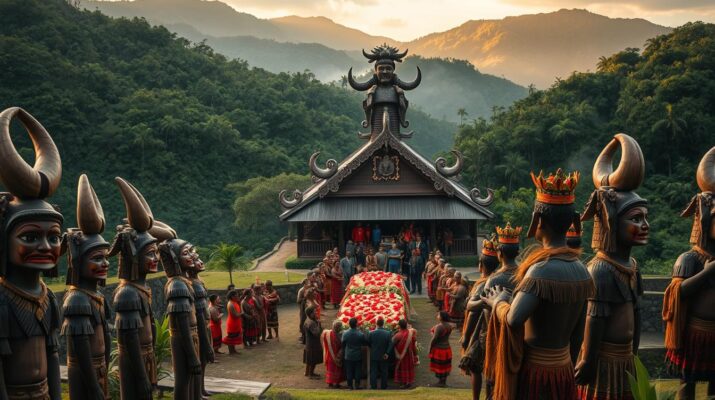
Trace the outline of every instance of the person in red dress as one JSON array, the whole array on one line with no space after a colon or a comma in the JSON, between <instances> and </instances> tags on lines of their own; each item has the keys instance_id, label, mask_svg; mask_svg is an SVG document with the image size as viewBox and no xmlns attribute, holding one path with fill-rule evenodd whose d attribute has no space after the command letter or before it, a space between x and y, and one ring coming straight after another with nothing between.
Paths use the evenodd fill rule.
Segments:
<instances>
[{"instance_id":1,"label":"person in red dress","mask_svg":"<svg viewBox=\"0 0 715 400\"><path fill-rule=\"evenodd\" d=\"M324 330L321 335L321 343L323 350L324 361L326 368L326 382L330 388L341 389L340 383L346 379L342 366L342 354L341 337L340 332L342 328L342 323L337 320L333 322L332 330Z\"/></svg>"},{"instance_id":2,"label":"person in red dress","mask_svg":"<svg viewBox=\"0 0 715 400\"><path fill-rule=\"evenodd\" d=\"M403 389L410 387L415 381L415 367L419 364L419 360L417 356L416 339L417 334L415 330L408 327L406 320L402 319L398 322L399 330L392 338L394 344L395 358L396 358L395 365L394 379L395 383L400 384L400 388Z\"/></svg>"},{"instance_id":3,"label":"person in red dress","mask_svg":"<svg viewBox=\"0 0 715 400\"><path fill-rule=\"evenodd\" d=\"M243 320L244 346L247 347L258 345L259 325L259 317L254 298L253 290L249 289L245 289L243 293L242 299L240 307L243 312Z\"/></svg>"},{"instance_id":4,"label":"person in red dress","mask_svg":"<svg viewBox=\"0 0 715 400\"><path fill-rule=\"evenodd\" d=\"M445 311L440 311L437 315L438 324L434 326L431 330L433 336L430 345L429 355L430 361L430 369L438 379L436 387L445 387L447 378L451 371L452 355L451 347L449 341L449 337L453 328L449 321L449 314Z\"/></svg>"},{"instance_id":5,"label":"person in red dress","mask_svg":"<svg viewBox=\"0 0 715 400\"><path fill-rule=\"evenodd\" d=\"M342 270L338 262L334 262L332 266L331 275L332 282L331 287L331 302L335 309L339 308L339 304L340 304L344 295L343 281L344 279Z\"/></svg>"},{"instance_id":6,"label":"person in red dress","mask_svg":"<svg viewBox=\"0 0 715 400\"><path fill-rule=\"evenodd\" d=\"M223 314L220 309L220 298L214 294L209 296L209 304L210 302L209 311L210 329L212 340L212 346L215 354L221 354L220 349L223 337L222 330L222 320Z\"/></svg>"},{"instance_id":7,"label":"person in red dress","mask_svg":"<svg viewBox=\"0 0 715 400\"><path fill-rule=\"evenodd\" d=\"M230 290L227 296L228 300L227 309L228 313L227 324L227 336L223 338L223 343L227 345L230 354L238 354L234 346L243 344L243 329L242 318L244 314L240 305L238 293L236 290ZM211 322L213 334L213 327L215 323L213 317ZM219 331L220 329L220 317L219 319Z\"/></svg>"}]
</instances>

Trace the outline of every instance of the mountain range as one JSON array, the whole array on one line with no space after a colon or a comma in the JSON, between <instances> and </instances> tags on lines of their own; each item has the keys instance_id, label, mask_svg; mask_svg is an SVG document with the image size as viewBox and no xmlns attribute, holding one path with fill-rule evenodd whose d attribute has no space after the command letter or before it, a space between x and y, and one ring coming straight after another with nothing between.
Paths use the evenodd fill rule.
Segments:
<instances>
[{"instance_id":1,"label":"mountain range","mask_svg":"<svg viewBox=\"0 0 715 400\"><path fill-rule=\"evenodd\" d=\"M291 58L297 65L309 67L321 80L334 80L341 69L336 67L353 59L356 66L361 60L359 49L372 47L383 42L410 49L410 53L428 57L451 58L467 60L482 72L501 76L524 86L532 84L539 88L549 87L557 78L565 78L575 71L594 70L600 56L613 53L628 47L642 48L648 39L670 32L671 28L657 25L643 19L611 18L577 9L510 17L498 20L470 20L459 26L443 32L436 32L410 41L402 42L383 36L373 35L337 23L325 17L305 17L291 16L269 19L261 19L247 13L240 12L219 1L181 0L137 0L133 1L82 1L82 6L89 9L98 9L109 16L141 16L154 23L166 25L193 40L204 39L225 54L245 59L249 64L265 68L267 63L281 57L258 53L303 54L302 59ZM315 43L323 46L309 49L289 46L288 44ZM270 42L258 42L245 37L268 40Z\"/></svg>"}]
</instances>

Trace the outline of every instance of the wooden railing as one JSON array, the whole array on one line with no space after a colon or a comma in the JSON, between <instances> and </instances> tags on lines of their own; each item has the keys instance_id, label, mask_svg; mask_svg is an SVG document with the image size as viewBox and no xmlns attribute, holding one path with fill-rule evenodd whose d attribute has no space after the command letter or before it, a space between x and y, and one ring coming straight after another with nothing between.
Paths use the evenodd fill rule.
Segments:
<instances>
[{"instance_id":1,"label":"wooden railing","mask_svg":"<svg viewBox=\"0 0 715 400\"><path fill-rule=\"evenodd\" d=\"M327 251L332 249L337 246L336 241L332 240L302 240L298 242L298 255L305 258L306 257L310 258L315 257L323 257Z\"/></svg>"},{"instance_id":2,"label":"wooden railing","mask_svg":"<svg viewBox=\"0 0 715 400\"><path fill-rule=\"evenodd\" d=\"M477 250L477 243L476 239L472 238L467 238L463 239L454 239L452 251L452 255L472 255L476 254Z\"/></svg>"}]
</instances>

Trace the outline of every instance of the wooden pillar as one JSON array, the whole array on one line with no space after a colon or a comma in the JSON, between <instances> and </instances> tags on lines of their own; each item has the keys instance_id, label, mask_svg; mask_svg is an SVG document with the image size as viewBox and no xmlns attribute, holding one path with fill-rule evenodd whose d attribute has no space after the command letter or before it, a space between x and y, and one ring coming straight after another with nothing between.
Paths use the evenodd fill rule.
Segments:
<instances>
[{"instance_id":1,"label":"wooden pillar","mask_svg":"<svg viewBox=\"0 0 715 400\"><path fill-rule=\"evenodd\" d=\"M303 224L302 222L298 222L295 224L296 228L296 235L297 257L300 258L303 256L301 246L301 241L303 237Z\"/></svg>"},{"instance_id":2,"label":"wooden pillar","mask_svg":"<svg viewBox=\"0 0 715 400\"><path fill-rule=\"evenodd\" d=\"M435 220L430 220L430 247L429 251L433 251L437 246L436 225L436 224Z\"/></svg>"},{"instance_id":3,"label":"wooden pillar","mask_svg":"<svg viewBox=\"0 0 715 400\"><path fill-rule=\"evenodd\" d=\"M339 253L341 257L344 256L344 251L345 247L344 245L345 241L344 230L344 222L340 220L339 224L338 241L337 245Z\"/></svg>"}]
</instances>

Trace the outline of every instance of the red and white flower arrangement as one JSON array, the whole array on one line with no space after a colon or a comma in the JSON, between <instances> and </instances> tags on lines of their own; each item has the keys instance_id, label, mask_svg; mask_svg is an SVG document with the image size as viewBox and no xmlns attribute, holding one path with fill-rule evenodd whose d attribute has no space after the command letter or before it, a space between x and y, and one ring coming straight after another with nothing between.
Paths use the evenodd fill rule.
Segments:
<instances>
[{"instance_id":1,"label":"red and white flower arrangement","mask_svg":"<svg viewBox=\"0 0 715 400\"><path fill-rule=\"evenodd\" d=\"M346 327L350 318L354 317L358 319L358 325L363 328L375 329L378 318L382 317L385 321L385 327L394 328L400 319L406 319L409 306L409 298L404 286L401 275L392 273L378 271L376 272L363 272L352 277L346 289L346 294L341 303L337 317Z\"/></svg>"}]
</instances>

